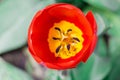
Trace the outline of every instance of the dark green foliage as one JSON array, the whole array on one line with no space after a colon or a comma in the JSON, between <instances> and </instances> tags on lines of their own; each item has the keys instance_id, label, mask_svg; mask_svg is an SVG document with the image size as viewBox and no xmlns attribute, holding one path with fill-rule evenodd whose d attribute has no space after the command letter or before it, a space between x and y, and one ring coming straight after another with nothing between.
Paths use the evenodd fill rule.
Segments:
<instances>
[{"instance_id":1,"label":"dark green foliage","mask_svg":"<svg viewBox=\"0 0 120 80\"><path fill-rule=\"evenodd\" d=\"M86 6L88 6L86 4L88 3L86 3L82 0L56 0L56 2L61 3L67 3L72 4L82 9Z\"/></svg>"}]
</instances>

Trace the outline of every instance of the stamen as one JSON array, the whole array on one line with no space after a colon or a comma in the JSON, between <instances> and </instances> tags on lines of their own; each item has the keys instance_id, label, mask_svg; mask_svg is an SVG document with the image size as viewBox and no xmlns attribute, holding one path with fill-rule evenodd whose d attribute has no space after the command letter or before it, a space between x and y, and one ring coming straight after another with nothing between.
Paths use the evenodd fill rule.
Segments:
<instances>
[{"instance_id":1,"label":"stamen","mask_svg":"<svg viewBox=\"0 0 120 80\"><path fill-rule=\"evenodd\" d=\"M79 42L81 41L77 38L75 37L74 37L73 38L73 39Z\"/></svg>"},{"instance_id":2,"label":"stamen","mask_svg":"<svg viewBox=\"0 0 120 80\"><path fill-rule=\"evenodd\" d=\"M70 44L68 44L67 47L68 50L70 50Z\"/></svg>"},{"instance_id":3,"label":"stamen","mask_svg":"<svg viewBox=\"0 0 120 80\"><path fill-rule=\"evenodd\" d=\"M60 32L61 32L60 28L56 27L54 28L59 31Z\"/></svg>"},{"instance_id":4,"label":"stamen","mask_svg":"<svg viewBox=\"0 0 120 80\"><path fill-rule=\"evenodd\" d=\"M72 29L68 29L67 32L73 31L72 30Z\"/></svg>"},{"instance_id":5,"label":"stamen","mask_svg":"<svg viewBox=\"0 0 120 80\"><path fill-rule=\"evenodd\" d=\"M75 49L72 51L76 51L76 47Z\"/></svg>"},{"instance_id":6,"label":"stamen","mask_svg":"<svg viewBox=\"0 0 120 80\"><path fill-rule=\"evenodd\" d=\"M62 59L66 59L74 56L83 48L83 44L84 38L82 36L83 33L82 32L80 28L79 28L73 23L63 20L57 23L54 23L53 27L50 28L48 36L48 40L50 51L55 54L55 57L60 57Z\"/></svg>"},{"instance_id":7,"label":"stamen","mask_svg":"<svg viewBox=\"0 0 120 80\"><path fill-rule=\"evenodd\" d=\"M60 38L53 37L52 39L55 40L60 40Z\"/></svg>"},{"instance_id":8,"label":"stamen","mask_svg":"<svg viewBox=\"0 0 120 80\"><path fill-rule=\"evenodd\" d=\"M58 53L61 47L61 45L57 47L56 52L57 53Z\"/></svg>"}]
</instances>

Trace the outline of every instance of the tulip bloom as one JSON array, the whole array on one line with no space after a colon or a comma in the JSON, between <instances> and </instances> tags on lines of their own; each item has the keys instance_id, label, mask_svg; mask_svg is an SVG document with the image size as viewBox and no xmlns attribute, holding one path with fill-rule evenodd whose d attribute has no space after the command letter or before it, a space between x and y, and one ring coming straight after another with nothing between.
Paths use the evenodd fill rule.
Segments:
<instances>
[{"instance_id":1,"label":"tulip bloom","mask_svg":"<svg viewBox=\"0 0 120 80\"><path fill-rule=\"evenodd\" d=\"M42 63L46 66L50 68L57 69L65 69L74 68L80 62L86 62L89 57L93 51L95 47L97 40L97 33L96 35L97 29L96 22L93 15L91 11L88 12L86 16L83 13L80 9L72 5L64 3L57 3L48 6L42 10L38 11L34 17L31 23L28 34L28 44L30 52L33 57L38 63Z\"/></svg>"}]
</instances>

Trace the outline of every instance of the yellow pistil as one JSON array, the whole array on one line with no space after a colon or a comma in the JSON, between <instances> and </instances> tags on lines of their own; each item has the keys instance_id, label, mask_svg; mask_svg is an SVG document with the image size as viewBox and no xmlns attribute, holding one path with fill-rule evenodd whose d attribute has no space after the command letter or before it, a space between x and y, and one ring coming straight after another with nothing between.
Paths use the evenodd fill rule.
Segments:
<instances>
[{"instance_id":1,"label":"yellow pistil","mask_svg":"<svg viewBox=\"0 0 120 80\"><path fill-rule=\"evenodd\" d=\"M74 24L64 20L63 20L58 23L54 23L53 27L51 28L50 29L48 35L48 40L50 51L55 54L56 57L59 57L63 59L66 59L76 55L82 48L83 47L83 43L84 39L83 40L82 34L83 34L81 30Z\"/></svg>"}]
</instances>

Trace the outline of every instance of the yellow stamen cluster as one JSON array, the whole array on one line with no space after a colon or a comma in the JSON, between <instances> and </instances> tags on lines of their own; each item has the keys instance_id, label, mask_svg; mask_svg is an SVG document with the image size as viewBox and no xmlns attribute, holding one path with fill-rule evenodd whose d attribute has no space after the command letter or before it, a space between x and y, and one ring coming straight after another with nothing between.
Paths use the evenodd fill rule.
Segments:
<instances>
[{"instance_id":1,"label":"yellow stamen cluster","mask_svg":"<svg viewBox=\"0 0 120 80\"><path fill-rule=\"evenodd\" d=\"M48 35L48 40L50 51L55 54L56 57L59 57L63 59L66 59L76 55L82 48L83 47L83 43L84 39L83 40L82 34L83 34L81 30L76 26L74 24L64 20L63 20L58 23L54 23L53 27L51 28L50 29Z\"/></svg>"}]
</instances>

